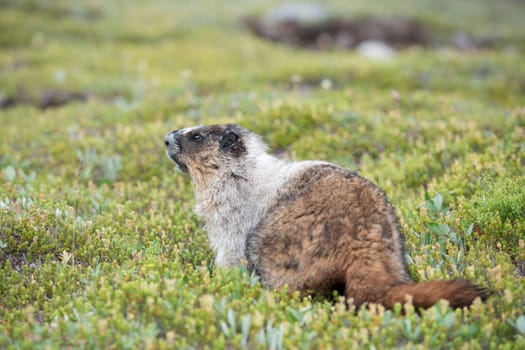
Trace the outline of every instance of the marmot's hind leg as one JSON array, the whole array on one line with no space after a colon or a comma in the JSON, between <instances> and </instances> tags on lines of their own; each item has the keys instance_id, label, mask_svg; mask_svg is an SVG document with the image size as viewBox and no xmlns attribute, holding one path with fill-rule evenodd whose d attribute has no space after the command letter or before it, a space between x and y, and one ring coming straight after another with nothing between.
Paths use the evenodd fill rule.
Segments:
<instances>
[{"instance_id":1,"label":"marmot's hind leg","mask_svg":"<svg viewBox=\"0 0 525 350\"><path fill-rule=\"evenodd\" d=\"M302 274L299 279L296 279L295 285L291 286L291 290L294 289L300 291L302 295L319 295L327 298L331 298L336 290L339 296L340 295L344 296L346 292L345 289L346 286L344 276L341 272L341 270L337 270L333 268L322 268L318 269L309 269L310 271Z\"/></svg>"},{"instance_id":2,"label":"marmot's hind leg","mask_svg":"<svg viewBox=\"0 0 525 350\"><path fill-rule=\"evenodd\" d=\"M287 286L290 293L298 291L302 296L311 295L318 295L330 298L334 295L334 291L338 291L338 295L345 296L355 306L357 311L363 303L380 303L387 307L391 307L394 305L386 305L388 291L394 286L403 283L397 281L393 278L375 268L348 269L346 274L343 269L337 269L321 263L316 265L306 267L302 266L297 266L297 270L291 271L289 267L281 264L277 264L268 269L264 268L260 273L264 282L273 289L280 289Z\"/></svg>"},{"instance_id":3,"label":"marmot's hind leg","mask_svg":"<svg viewBox=\"0 0 525 350\"><path fill-rule=\"evenodd\" d=\"M391 275L382 263L379 261L364 259L357 262L347 269L345 276L345 295L347 299L352 299L352 304L356 306L357 311L363 303L375 303L384 304L383 301L389 289L395 285L403 282Z\"/></svg>"},{"instance_id":4,"label":"marmot's hind leg","mask_svg":"<svg viewBox=\"0 0 525 350\"><path fill-rule=\"evenodd\" d=\"M302 296L311 295L320 295L328 298L332 296L334 291L337 291L339 295L345 295L345 280L344 271L328 264L321 263L306 266L300 263L291 263L285 259L280 259L277 261L272 259L268 259L263 262L262 267L258 272L261 276L263 282L273 289L280 289L287 285L290 293L298 291Z\"/></svg>"}]
</instances>

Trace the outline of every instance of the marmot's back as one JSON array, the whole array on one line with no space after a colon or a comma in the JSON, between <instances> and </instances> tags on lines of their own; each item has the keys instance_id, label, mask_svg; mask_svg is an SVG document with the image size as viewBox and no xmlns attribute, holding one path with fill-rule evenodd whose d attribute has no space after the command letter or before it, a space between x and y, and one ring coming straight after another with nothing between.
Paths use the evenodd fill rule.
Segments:
<instances>
[{"instance_id":1,"label":"marmot's back","mask_svg":"<svg viewBox=\"0 0 525 350\"><path fill-rule=\"evenodd\" d=\"M251 268L259 274L264 282L273 288L281 288L287 284L292 291L297 290L303 293L314 292L329 297L335 289L354 301L357 306L365 302L378 302L390 307L396 302L404 302L405 294L412 294L410 286L422 285L413 283L407 270L404 254L404 237L400 231L393 207L388 202L385 195L377 186L353 172L328 164L320 164L308 168L301 174L290 181L283 190L280 199L256 228L247 235L247 257ZM436 291L431 295L426 295L422 303L432 304L441 298L451 299L449 295L441 295ZM468 294L468 305L476 297L477 293ZM402 291L398 286L405 286Z\"/></svg>"}]
</instances>

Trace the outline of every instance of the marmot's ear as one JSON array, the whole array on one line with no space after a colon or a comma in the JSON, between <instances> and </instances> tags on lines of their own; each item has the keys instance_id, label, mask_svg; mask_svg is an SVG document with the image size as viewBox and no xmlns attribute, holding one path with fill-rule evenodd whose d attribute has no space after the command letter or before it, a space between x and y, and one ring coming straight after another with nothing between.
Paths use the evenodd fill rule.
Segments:
<instances>
[{"instance_id":1,"label":"marmot's ear","mask_svg":"<svg viewBox=\"0 0 525 350\"><path fill-rule=\"evenodd\" d=\"M237 142L239 138L239 136L236 132L232 131L228 131L227 133L223 135L220 141L220 148L224 150L227 149L231 149Z\"/></svg>"}]
</instances>

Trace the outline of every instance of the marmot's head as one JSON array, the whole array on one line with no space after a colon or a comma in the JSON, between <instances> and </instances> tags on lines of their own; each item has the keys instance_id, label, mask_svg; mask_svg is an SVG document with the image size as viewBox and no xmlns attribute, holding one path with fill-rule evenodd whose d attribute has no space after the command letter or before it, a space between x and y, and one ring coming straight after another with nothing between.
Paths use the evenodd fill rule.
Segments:
<instances>
[{"instance_id":1,"label":"marmot's head","mask_svg":"<svg viewBox=\"0 0 525 350\"><path fill-rule=\"evenodd\" d=\"M165 142L168 156L174 161L181 172L188 173L194 181L204 185L212 178L226 171L231 172L239 166L248 153L258 150L265 151L265 146L257 136L239 125L228 124L224 125L201 126L172 131L165 136Z\"/></svg>"}]
</instances>

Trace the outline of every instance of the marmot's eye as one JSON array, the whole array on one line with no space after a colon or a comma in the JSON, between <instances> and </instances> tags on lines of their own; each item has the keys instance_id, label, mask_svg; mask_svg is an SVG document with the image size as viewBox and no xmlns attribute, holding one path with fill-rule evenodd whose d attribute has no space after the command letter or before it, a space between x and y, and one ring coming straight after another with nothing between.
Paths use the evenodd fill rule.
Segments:
<instances>
[{"instance_id":1,"label":"marmot's eye","mask_svg":"<svg viewBox=\"0 0 525 350\"><path fill-rule=\"evenodd\" d=\"M199 142L203 140L203 136L201 134L197 133L196 133L192 135L191 136L191 140L197 142Z\"/></svg>"}]
</instances>

